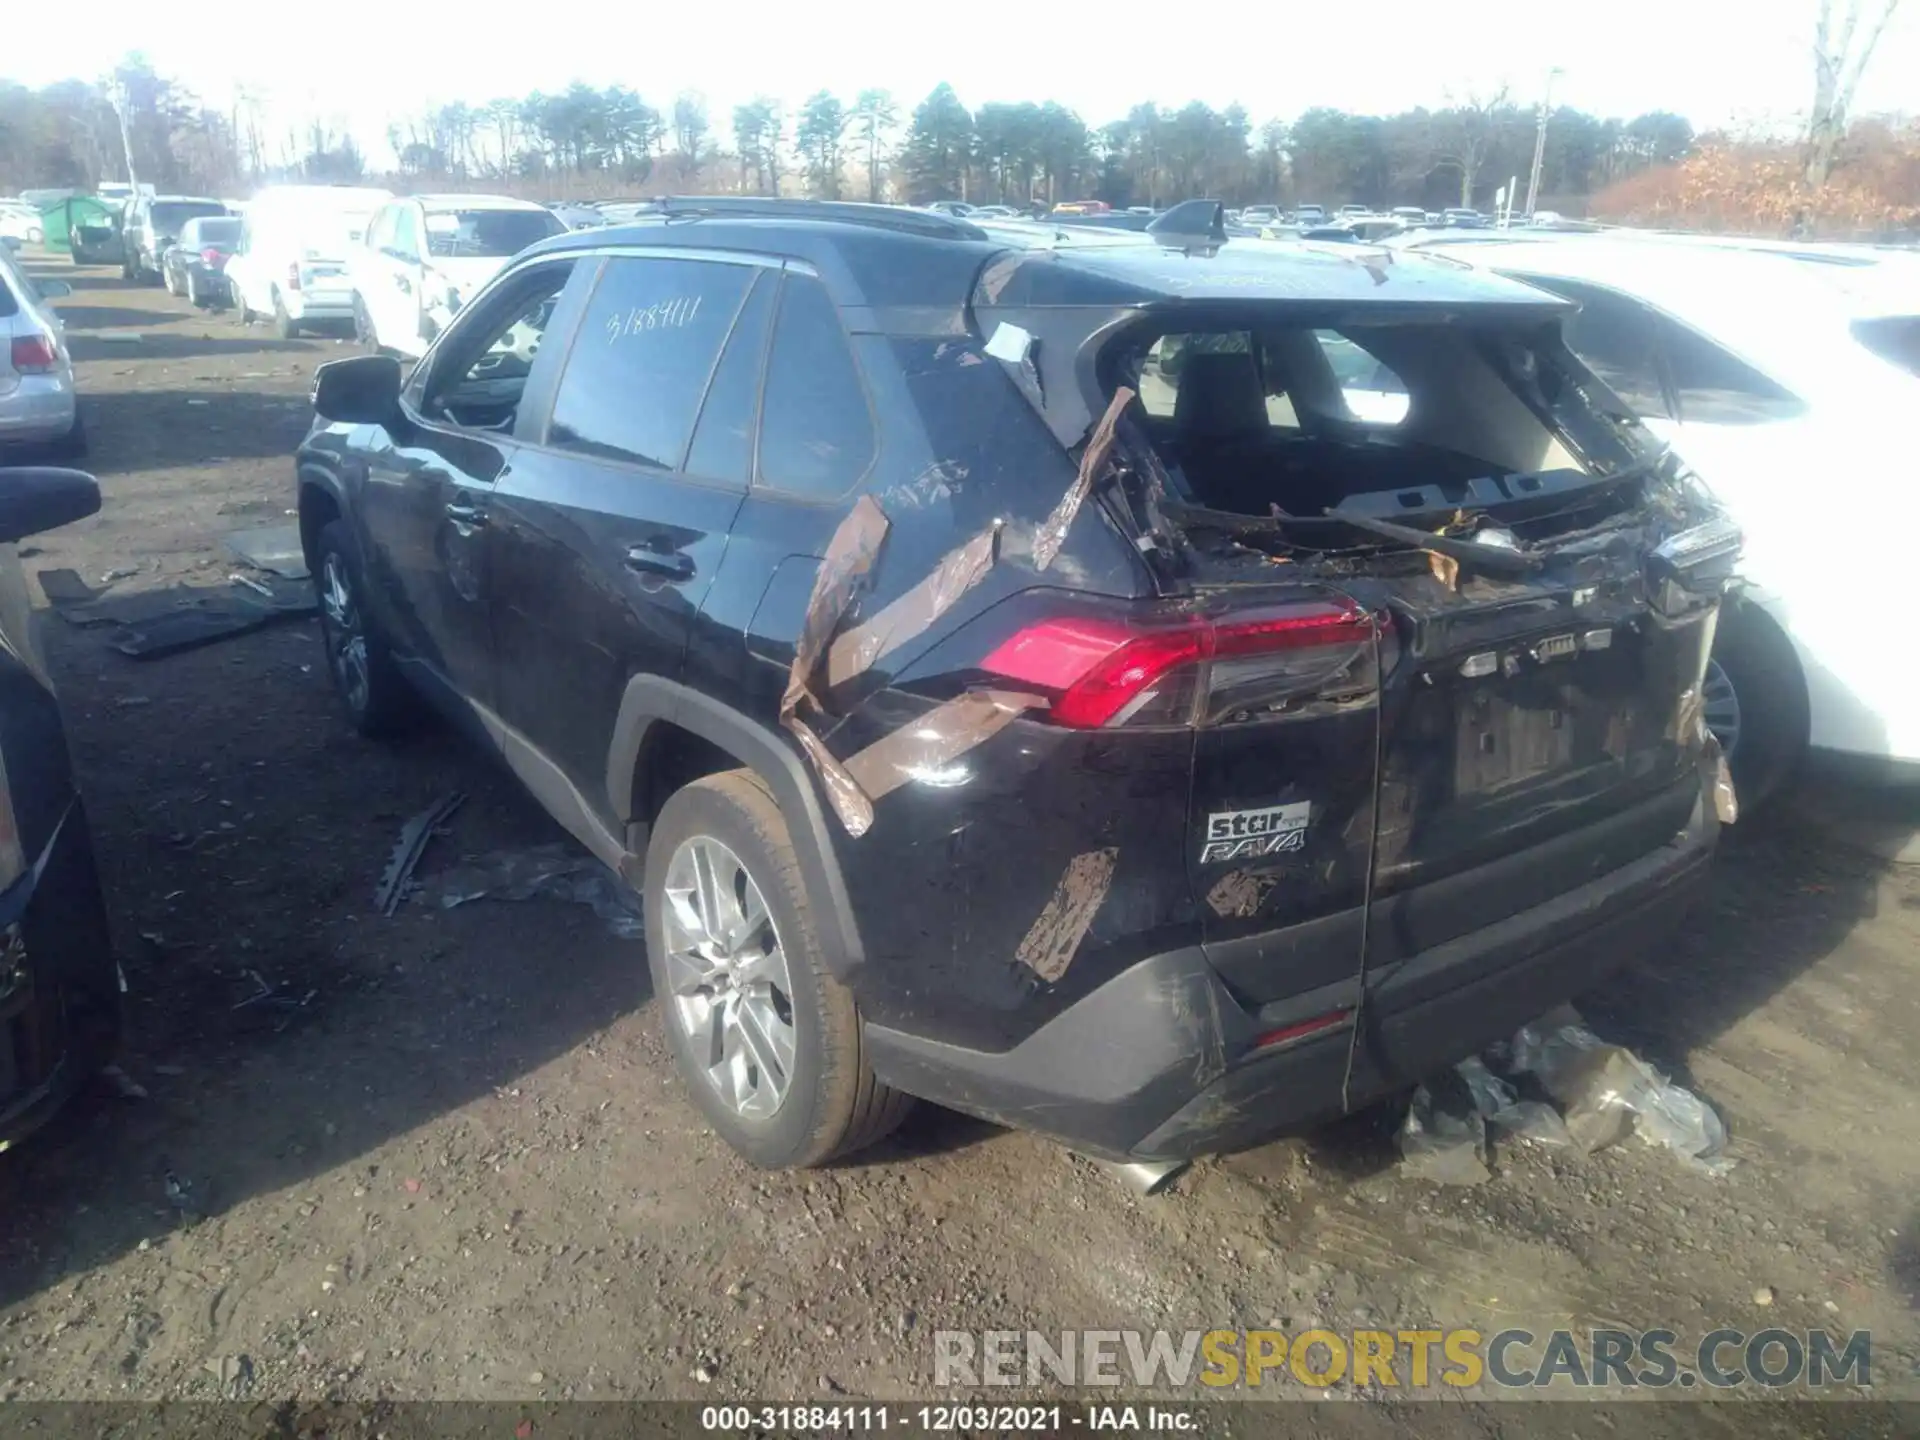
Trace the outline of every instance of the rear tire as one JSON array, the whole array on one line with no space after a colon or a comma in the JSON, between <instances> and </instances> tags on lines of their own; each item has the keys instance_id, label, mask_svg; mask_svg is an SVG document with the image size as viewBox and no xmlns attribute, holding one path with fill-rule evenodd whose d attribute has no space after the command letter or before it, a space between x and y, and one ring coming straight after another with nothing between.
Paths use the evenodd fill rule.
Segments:
<instances>
[{"instance_id":1,"label":"rear tire","mask_svg":"<svg viewBox=\"0 0 1920 1440\"><path fill-rule=\"evenodd\" d=\"M375 322L361 295L356 290L353 300L353 315L356 340L363 346L376 354L381 352L381 346Z\"/></svg>"},{"instance_id":2,"label":"rear tire","mask_svg":"<svg viewBox=\"0 0 1920 1440\"><path fill-rule=\"evenodd\" d=\"M169 266L163 273L163 283L165 288L170 295L178 296L182 293L176 283L172 268Z\"/></svg>"},{"instance_id":3,"label":"rear tire","mask_svg":"<svg viewBox=\"0 0 1920 1440\"><path fill-rule=\"evenodd\" d=\"M193 271L189 271L186 276L185 285L185 297L191 306L197 309L205 307L205 298L198 285L197 278Z\"/></svg>"},{"instance_id":4,"label":"rear tire","mask_svg":"<svg viewBox=\"0 0 1920 1440\"><path fill-rule=\"evenodd\" d=\"M1776 623L1755 604L1738 602L1722 610L1708 673L1709 728L1722 740L1743 816L1754 813L1787 783L1806 755L1810 725L1806 680L1790 641ZM1724 719L1733 715L1736 728L1729 729ZM1727 709L1723 696L1732 696L1732 710Z\"/></svg>"},{"instance_id":5,"label":"rear tire","mask_svg":"<svg viewBox=\"0 0 1920 1440\"><path fill-rule=\"evenodd\" d=\"M739 770L700 779L676 792L663 807L648 844L644 902L648 962L665 1037L692 1098L721 1137L748 1162L767 1169L815 1167L874 1143L896 1128L914 1100L878 1081L864 1049L863 1023L852 995L828 971L787 826L767 786L751 771ZM735 929L732 944L704 943L706 908L739 916L742 896L761 898L759 926ZM743 1027L724 1023L730 1009L737 1018L745 1007L759 1044L729 1043ZM688 874L711 875L714 906L681 883ZM703 873L691 862L702 853L722 859ZM786 1020L777 1042L765 1019ZM761 1056L775 1057L775 1068L756 1063Z\"/></svg>"},{"instance_id":6,"label":"rear tire","mask_svg":"<svg viewBox=\"0 0 1920 1440\"><path fill-rule=\"evenodd\" d=\"M363 572L352 531L344 519L335 519L322 529L316 543L314 578L320 613L322 637L329 676L355 730L372 739L404 732L418 714L417 698L392 658L391 649L366 608Z\"/></svg>"},{"instance_id":7,"label":"rear tire","mask_svg":"<svg viewBox=\"0 0 1920 1440\"><path fill-rule=\"evenodd\" d=\"M251 309L244 292L238 284L229 280L228 284L236 319L244 326L251 326L256 314Z\"/></svg>"},{"instance_id":8,"label":"rear tire","mask_svg":"<svg viewBox=\"0 0 1920 1440\"><path fill-rule=\"evenodd\" d=\"M296 339L302 334L301 322L294 319L287 310L282 296L276 288L273 296L274 320L277 333L282 339Z\"/></svg>"}]
</instances>

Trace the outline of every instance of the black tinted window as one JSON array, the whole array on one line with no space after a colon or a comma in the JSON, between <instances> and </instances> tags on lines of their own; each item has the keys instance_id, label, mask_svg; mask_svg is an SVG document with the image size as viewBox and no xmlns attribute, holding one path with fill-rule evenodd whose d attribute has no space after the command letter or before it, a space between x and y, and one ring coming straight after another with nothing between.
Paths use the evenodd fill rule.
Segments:
<instances>
[{"instance_id":1,"label":"black tinted window","mask_svg":"<svg viewBox=\"0 0 1920 1440\"><path fill-rule=\"evenodd\" d=\"M210 202L156 202L151 206L150 219L154 227L164 232L177 234L180 226L190 219L221 216L226 213L224 206Z\"/></svg>"},{"instance_id":2,"label":"black tinted window","mask_svg":"<svg viewBox=\"0 0 1920 1440\"><path fill-rule=\"evenodd\" d=\"M689 260L628 258L611 260L589 301L555 398L548 441L555 446L605 458L669 469L679 465L719 351L756 271L754 267Z\"/></svg>"},{"instance_id":3,"label":"black tinted window","mask_svg":"<svg viewBox=\"0 0 1920 1440\"><path fill-rule=\"evenodd\" d=\"M565 228L551 213L543 210L478 209L458 212L429 212L426 216L428 254L437 257L508 257L539 241L561 232Z\"/></svg>"},{"instance_id":4,"label":"black tinted window","mask_svg":"<svg viewBox=\"0 0 1920 1440\"><path fill-rule=\"evenodd\" d=\"M1513 278L1579 302L1581 309L1565 321L1566 345L1625 402L1639 414L1671 418L1660 381L1658 317L1634 301L1606 289L1564 281L1556 277L1518 275Z\"/></svg>"},{"instance_id":5,"label":"black tinted window","mask_svg":"<svg viewBox=\"0 0 1920 1440\"><path fill-rule=\"evenodd\" d=\"M1920 317L1901 316L1855 321L1852 328L1855 338L1879 357L1920 377Z\"/></svg>"},{"instance_id":6,"label":"black tinted window","mask_svg":"<svg viewBox=\"0 0 1920 1440\"><path fill-rule=\"evenodd\" d=\"M1681 421L1726 425L1757 424L1787 418L1800 413L1804 407L1791 393L1703 336L1676 323L1665 324L1667 357Z\"/></svg>"},{"instance_id":7,"label":"black tinted window","mask_svg":"<svg viewBox=\"0 0 1920 1440\"><path fill-rule=\"evenodd\" d=\"M759 457L759 481L770 487L825 499L842 495L864 474L873 457L875 441L868 404L853 355L832 302L819 280L790 274L785 283L764 390Z\"/></svg>"},{"instance_id":8,"label":"black tinted window","mask_svg":"<svg viewBox=\"0 0 1920 1440\"><path fill-rule=\"evenodd\" d=\"M183 229L183 238L190 233L195 241L202 244L231 246L237 242L240 231L240 221L236 218L204 218L193 222Z\"/></svg>"},{"instance_id":9,"label":"black tinted window","mask_svg":"<svg viewBox=\"0 0 1920 1440\"><path fill-rule=\"evenodd\" d=\"M774 304L781 284L778 271L766 271L761 274L737 319L704 401L685 469L693 475L745 484L751 467L760 376Z\"/></svg>"}]
</instances>

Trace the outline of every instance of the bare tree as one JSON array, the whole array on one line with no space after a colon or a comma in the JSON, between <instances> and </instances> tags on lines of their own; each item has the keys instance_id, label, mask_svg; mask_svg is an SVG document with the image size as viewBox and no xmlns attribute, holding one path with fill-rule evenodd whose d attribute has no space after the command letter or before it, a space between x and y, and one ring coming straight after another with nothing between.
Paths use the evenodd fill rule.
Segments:
<instances>
[{"instance_id":1,"label":"bare tree","mask_svg":"<svg viewBox=\"0 0 1920 1440\"><path fill-rule=\"evenodd\" d=\"M1819 0L1816 41L1814 46L1815 94L1808 130L1806 178L1815 189L1826 184L1838 147L1844 136L1853 99L1866 68L1901 0L1840 0L1837 18L1835 0ZM1863 33L1862 18L1869 22Z\"/></svg>"},{"instance_id":2,"label":"bare tree","mask_svg":"<svg viewBox=\"0 0 1920 1440\"><path fill-rule=\"evenodd\" d=\"M1475 183L1481 168L1498 143L1503 124L1510 120L1507 88L1503 87L1484 100L1469 96L1466 101L1435 113L1430 120L1427 142L1432 169L1452 169L1460 175L1462 207L1472 207Z\"/></svg>"}]
</instances>

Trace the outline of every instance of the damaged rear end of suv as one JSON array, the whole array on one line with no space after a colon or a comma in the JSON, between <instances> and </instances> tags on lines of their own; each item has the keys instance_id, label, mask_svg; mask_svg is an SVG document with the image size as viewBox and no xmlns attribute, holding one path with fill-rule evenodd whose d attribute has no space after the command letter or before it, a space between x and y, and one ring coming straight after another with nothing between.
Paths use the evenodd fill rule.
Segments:
<instances>
[{"instance_id":1,"label":"damaged rear end of suv","mask_svg":"<svg viewBox=\"0 0 1920 1440\"><path fill-rule=\"evenodd\" d=\"M967 310L971 342L999 374L1005 407L972 425L1037 446L1030 472L1070 477L1029 531L1011 520L1000 553L1030 573L889 677L896 696L938 698L960 686L1018 697L1018 717L951 772L921 771L905 813L882 821L889 893L928 896L903 923L869 925L867 1028L873 1069L887 1084L1115 1158L1161 1161L1244 1147L1321 1122L1412 1085L1660 947L1700 891L1732 795L1702 719L1701 681L1740 537L1697 483L1561 343L1562 301L1433 259L1059 240L998 253L982 268ZM886 976L872 951L912 945L926 952Z\"/></svg>"}]
</instances>

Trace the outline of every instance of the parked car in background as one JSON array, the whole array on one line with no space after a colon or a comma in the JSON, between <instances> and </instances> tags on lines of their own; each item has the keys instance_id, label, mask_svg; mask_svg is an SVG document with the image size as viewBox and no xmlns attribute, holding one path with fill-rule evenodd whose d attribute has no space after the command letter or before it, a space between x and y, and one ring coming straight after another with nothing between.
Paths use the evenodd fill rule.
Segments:
<instances>
[{"instance_id":1,"label":"parked car in background","mask_svg":"<svg viewBox=\"0 0 1920 1440\"><path fill-rule=\"evenodd\" d=\"M975 207L968 212L968 217L976 220L1020 218L1024 213L1011 206L995 204Z\"/></svg>"},{"instance_id":2,"label":"parked car in background","mask_svg":"<svg viewBox=\"0 0 1920 1440\"><path fill-rule=\"evenodd\" d=\"M1291 215L1294 223L1304 226L1324 224L1329 214L1323 206L1316 204L1304 204L1296 207Z\"/></svg>"},{"instance_id":3,"label":"parked car in background","mask_svg":"<svg viewBox=\"0 0 1920 1440\"><path fill-rule=\"evenodd\" d=\"M608 223L607 218L600 210L591 204L561 201L552 203L547 207L569 230L598 229Z\"/></svg>"},{"instance_id":4,"label":"parked car in background","mask_svg":"<svg viewBox=\"0 0 1920 1440\"><path fill-rule=\"evenodd\" d=\"M184 297L197 307L211 308L225 305L229 300L224 270L238 243L242 221L238 216L192 218L182 226L177 244L169 249L163 261L163 278L168 292Z\"/></svg>"},{"instance_id":5,"label":"parked car in background","mask_svg":"<svg viewBox=\"0 0 1920 1440\"><path fill-rule=\"evenodd\" d=\"M1440 216L1440 224L1447 227L1469 229L1490 228L1491 222L1488 217L1474 209L1457 207L1443 210Z\"/></svg>"},{"instance_id":6,"label":"parked car in background","mask_svg":"<svg viewBox=\"0 0 1920 1440\"><path fill-rule=\"evenodd\" d=\"M351 251L348 268L356 337L364 344L409 357L419 356L459 310L517 252L566 231L564 223L544 206L508 197L481 195L421 195L394 200L373 215L362 244Z\"/></svg>"},{"instance_id":7,"label":"parked car in background","mask_svg":"<svg viewBox=\"0 0 1920 1440\"><path fill-rule=\"evenodd\" d=\"M1160 1161L1258 1143L1416 1083L1660 945L1705 879L1718 828L1711 743L1689 711L1737 537L1645 441L1585 398L1600 387L1556 339L1565 301L1426 257L1371 269L1304 247L1182 247L1066 226L988 228L900 208L707 198L677 217L555 239L516 256L406 376L388 355L323 365L296 467L301 535L318 587L327 670L354 725L378 734L424 697L495 750L561 824L643 893L653 993L674 1064L716 1132L759 1166L817 1165L884 1136L915 1095L1052 1134L1095 1154ZM1366 426L1345 406L1327 331L1400 375L1413 400L1397 424ZM1146 361L1169 343L1186 354L1173 381L1146 386ZM1095 428L1114 448L1081 474Z\"/></svg>"},{"instance_id":8,"label":"parked car in background","mask_svg":"<svg viewBox=\"0 0 1920 1440\"><path fill-rule=\"evenodd\" d=\"M191 219L227 215L226 206L215 198L171 195L143 196L132 202L123 225L123 274L127 279L159 281L163 278L164 255L176 243L181 227Z\"/></svg>"},{"instance_id":9,"label":"parked car in background","mask_svg":"<svg viewBox=\"0 0 1920 1440\"><path fill-rule=\"evenodd\" d=\"M1338 217L1344 220L1368 216L1374 213L1371 207L1361 204L1345 204L1340 207L1337 213Z\"/></svg>"},{"instance_id":10,"label":"parked car in background","mask_svg":"<svg viewBox=\"0 0 1920 1440\"><path fill-rule=\"evenodd\" d=\"M937 200L927 203L923 208L930 212L956 217L963 217L971 213L974 207L965 202L953 200Z\"/></svg>"},{"instance_id":11,"label":"parked car in background","mask_svg":"<svg viewBox=\"0 0 1920 1440\"><path fill-rule=\"evenodd\" d=\"M1281 212L1278 206L1261 204L1244 207L1239 213L1239 223L1250 226L1256 226L1281 223Z\"/></svg>"},{"instance_id":12,"label":"parked car in background","mask_svg":"<svg viewBox=\"0 0 1920 1440\"><path fill-rule=\"evenodd\" d=\"M38 246L44 242L45 236L44 220L38 208L22 201L0 200L0 238L20 239L25 245Z\"/></svg>"},{"instance_id":13,"label":"parked car in background","mask_svg":"<svg viewBox=\"0 0 1920 1440\"><path fill-rule=\"evenodd\" d=\"M91 476L70 470L0 467L0 1151L9 1148L47 1120L64 1100L113 1058L120 1032L120 980L84 809L75 785L60 710L36 635L36 616L18 557L18 542L92 514L100 505L99 488Z\"/></svg>"},{"instance_id":14,"label":"parked car in background","mask_svg":"<svg viewBox=\"0 0 1920 1440\"><path fill-rule=\"evenodd\" d=\"M235 312L244 324L257 315L270 316L282 336L292 338L314 323L351 323L354 317L353 290L347 259L362 247L371 216L394 197L389 191L367 187L286 184L259 192L243 217L238 243L224 270Z\"/></svg>"},{"instance_id":15,"label":"parked car in background","mask_svg":"<svg viewBox=\"0 0 1920 1440\"><path fill-rule=\"evenodd\" d=\"M1920 403L1920 259L1844 257L1823 246L1744 248L1677 237L1608 234L1446 248L1444 253L1580 303L1566 325L1567 342L1659 439L1672 445L1722 500L1747 535L1741 600L1724 611L1705 688L1707 723L1720 735L1744 803L1758 805L1782 786L1809 750L1831 766L1884 778L1920 779L1920 693L1863 616L1903 614L1912 551L1899 517L1907 504L1905 427Z\"/></svg>"},{"instance_id":16,"label":"parked car in background","mask_svg":"<svg viewBox=\"0 0 1920 1440\"><path fill-rule=\"evenodd\" d=\"M1391 209L1389 213L1391 217L1399 220L1409 227L1424 225L1429 220L1428 212L1417 206L1398 206Z\"/></svg>"},{"instance_id":17,"label":"parked car in background","mask_svg":"<svg viewBox=\"0 0 1920 1440\"><path fill-rule=\"evenodd\" d=\"M6 245L0 245L0 442L0 454L40 451L62 458L83 455L86 445L84 425L77 403L73 372L62 323L50 302L72 293L64 280L28 276Z\"/></svg>"}]
</instances>

